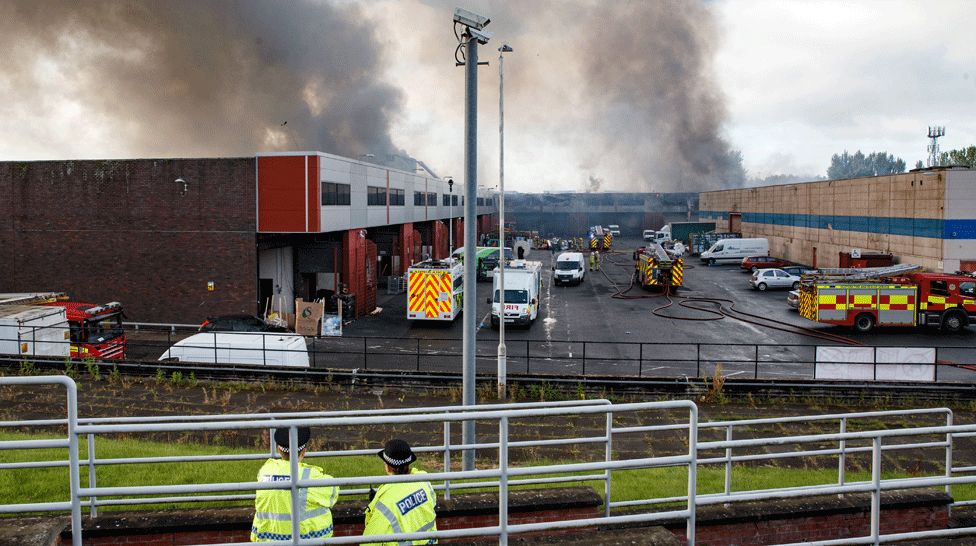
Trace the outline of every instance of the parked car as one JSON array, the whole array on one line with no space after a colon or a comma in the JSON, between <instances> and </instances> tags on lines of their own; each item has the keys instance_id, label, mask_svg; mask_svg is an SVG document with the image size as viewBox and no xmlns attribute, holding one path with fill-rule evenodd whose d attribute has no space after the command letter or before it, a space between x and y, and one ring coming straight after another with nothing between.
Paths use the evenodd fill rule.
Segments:
<instances>
[{"instance_id":1,"label":"parked car","mask_svg":"<svg viewBox=\"0 0 976 546\"><path fill-rule=\"evenodd\" d=\"M787 303L790 308L794 310L798 309L799 304L800 290L791 290L787 297Z\"/></svg>"},{"instance_id":2,"label":"parked car","mask_svg":"<svg viewBox=\"0 0 976 546\"><path fill-rule=\"evenodd\" d=\"M287 328L271 325L267 323L259 317L253 315L243 314L234 314L213 317L209 317L203 322L198 330L200 332L289 332Z\"/></svg>"},{"instance_id":3,"label":"parked car","mask_svg":"<svg viewBox=\"0 0 976 546\"><path fill-rule=\"evenodd\" d=\"M645 241L650 241L654 239L655 237L655 230L643 230L643 232L642 236Z\"/></svg>"},{"instance_id":4,"label":"parked car","mask_svg":"<svg viewBox=\"0 0 976 546\"><path fill-rule=\"evenodd\" d=\"M769 256L750 256L742 259L740 267L744 270L754 272L760 269L769 268L781 268L785 266L793 265L793 263L787 260Z\"/></svg>"},{"instance_id":5,"label":"parked car","mask_svg":"<svg viewBox=\"0 0 976 546\"><path fill-rule=\"evenodd\" d=\"M805 266L799 265L789 265L785 266L782 266L779 268L795 276L801 276L813 270Z\"/></svg>"},{"instance_id":6,"label":"parked car","mask_svg":"<svg viewBox=\"0 0 976 546\"><path fill-rule=\"evenodd\" d=\"M770 288L790 288L796 291L800 285L800 277L792 275L781 269L775 268L767 268L758 270L754 272L750 280L750 284L752 288L764 291Z\"/></svg>"},{"instance_id":7,"label":"parked car","mask_svg":"<svg viewBox=\"0 0 976 546\"><path fill-rule=\"evenodd\" d=\"M613 236L615 237L619 237L621 233L620 230L619 225L609 224L608 229Z\"/></svg>"}]
</instances>

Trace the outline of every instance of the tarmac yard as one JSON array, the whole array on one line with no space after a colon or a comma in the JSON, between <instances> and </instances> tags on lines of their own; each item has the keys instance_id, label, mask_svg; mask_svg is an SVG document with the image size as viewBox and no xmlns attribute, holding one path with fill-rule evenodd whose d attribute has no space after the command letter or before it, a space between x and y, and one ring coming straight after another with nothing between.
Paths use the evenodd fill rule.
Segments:
<instances>
[{"instance_id":1,"label":"tarmac yard","mask_svg":"<svg viewBox=\"0 0 976 546\"><path fill-rule=\"evenodd\" d=\"M814 345L840 345L834 341L776 329L776 324L793 325L850 339L854 343L870 346L939 347L940 362L975 364L976 330L973 326L957 334L947 334L935 328L880 328L868 334L858 334L849 329L818 324L802 318L785 304L788 290L755 291L748 285L749 275L735 264L707 267L696 257L685 257L684 285L673 297L636 287L629 289L634 266L632 251L641 244L639 239L615 241L615 251L604 257L601 271L589 271L580 286L554 286L550 270L558 253L534 250L527 259L543 261L544 278L539 317L530 327L506 327L506 340L509 373L549 373L575 375L584 374L671 377L710 375L711 370L698 367L699 358L707 369L722 362L723 375L765 378L813 378ZM315 358L313 366L361 367L363 351L369 353L364 367L459 372L464 314L452 323L406 320L406 294L388 295L381 293L378 303L383 312L346 324L343 339L314 340L314 349L349 351L333 358ZM476 299L478 373L495 373L498 332L488 325L490 282L480 282ZM718 320L719 314L678 305L690 298L712 298L732 301L736 310L767 318L771 327L725 317ZM976 372L952 366L939 366L938 381L976 381ZM689 304L702 309L717 309L716 305L700 302Z\"/></svg>"}]
</instances>

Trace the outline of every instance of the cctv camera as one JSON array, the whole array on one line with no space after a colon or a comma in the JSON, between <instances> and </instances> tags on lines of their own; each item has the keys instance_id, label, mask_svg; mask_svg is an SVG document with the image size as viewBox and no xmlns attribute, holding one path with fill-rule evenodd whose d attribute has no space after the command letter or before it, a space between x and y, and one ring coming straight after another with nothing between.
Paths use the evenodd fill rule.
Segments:
<instances>
[{"instance_id":1,"label":"cctv camera","mask_svg":"<svg viewBox=\"0 0 976 546\"><path fill-rule=\"evenodd\" d=\"M456 23L460 23L472 29L481 30L490 23L490 19L459 7L455 9L454 20Z\"/></svg>"},{"instance_id":2,"label":"cctv camera","mask_svg":"<svg viewBox=\"0 0 976 546\"><path fill-rule=\"evenodd\" d=\"M493 37L493 33L489 31L485 30L477 30L470 27L466 30L469 35L477 40L479 44L484 45Z\"/></svg>"}]
</instances>

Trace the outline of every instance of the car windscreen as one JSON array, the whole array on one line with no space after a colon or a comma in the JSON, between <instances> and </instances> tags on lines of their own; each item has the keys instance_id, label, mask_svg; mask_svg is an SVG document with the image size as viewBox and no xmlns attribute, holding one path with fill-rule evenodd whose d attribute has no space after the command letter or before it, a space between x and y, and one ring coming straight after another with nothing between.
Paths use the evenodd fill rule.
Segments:
<instances>
[{"instance_id":1,"label":"car windscreen","mask_svg":"<svg viewBox=\"0 0 976 546\"><path fill-rule=\"evenodd\" d=\"M505 289L505 300L506 304L510 303L515 304L524 304L528 303L528 290L521 290ZM494 302L499 302L500 296L499 291L496 289L494 293Z\"/></svg>"},{"instance_id":2,"label":"car windscreen","mask_svg":"<svg viewBox=\"0 0 976 546\"><path fill-rule=\"evenodd\" d=\"M575 261L558 261L556 264L556 269L560 271L571 271L579 269L581 267L579 262Z\"/></svg>"}]
</instances>

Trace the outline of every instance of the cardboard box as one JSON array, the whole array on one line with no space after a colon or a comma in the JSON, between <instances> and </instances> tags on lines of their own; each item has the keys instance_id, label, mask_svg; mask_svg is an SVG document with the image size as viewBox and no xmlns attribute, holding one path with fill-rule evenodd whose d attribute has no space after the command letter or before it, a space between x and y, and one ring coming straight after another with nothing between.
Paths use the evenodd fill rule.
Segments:
<instances>
[{"instance_id":1,"label":"cardboard box","mask_svg":"<svg viewBox=\"0 0 976 546\"><path fill-rule=\"evenodd\" d=\"M324 313L324 304L321 302L306 302L300 298L296 299L295 310L296 308L295 329L296 333L305 336L315 336L319 334L319 323Z\"/></svg>"}]
</instances>

